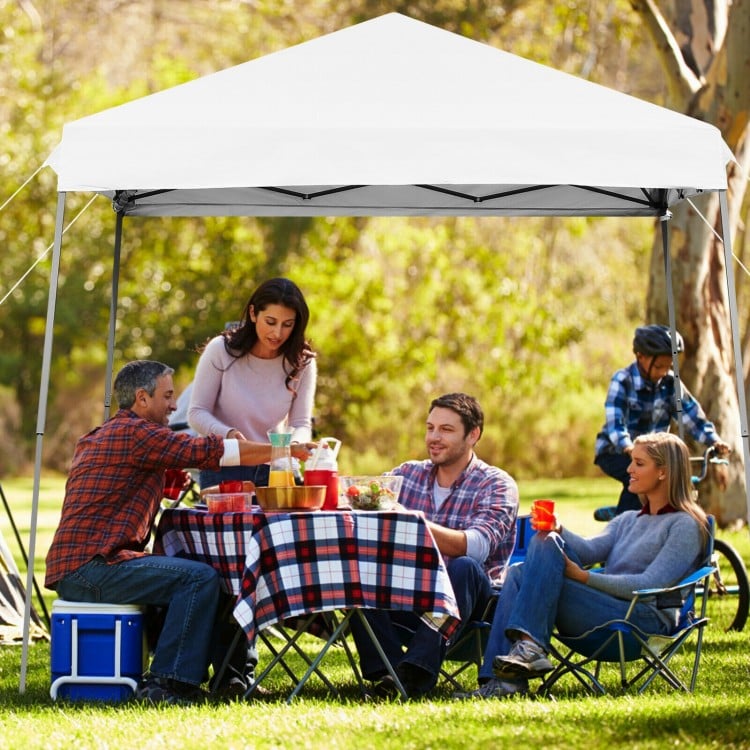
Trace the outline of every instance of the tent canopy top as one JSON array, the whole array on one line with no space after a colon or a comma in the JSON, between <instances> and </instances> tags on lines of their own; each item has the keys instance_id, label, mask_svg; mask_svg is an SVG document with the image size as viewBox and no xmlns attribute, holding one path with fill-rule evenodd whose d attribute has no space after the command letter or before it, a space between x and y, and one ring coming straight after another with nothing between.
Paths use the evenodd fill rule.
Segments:
<instances>
[{"instance_id":1,"label":"tent canopy top","mask_svg":"<svg viewBox=\"0 0 750 750\"><path fill-rule=\"evenodd\" d=\"M726 164L733 156L714 126L395 13L391 13L64 125L63 139L47 161L57 172L59 191L96 191L115 199L116 209L135 215L657 215L687 196L726 188Z\"/></svg>"}]
</instances>

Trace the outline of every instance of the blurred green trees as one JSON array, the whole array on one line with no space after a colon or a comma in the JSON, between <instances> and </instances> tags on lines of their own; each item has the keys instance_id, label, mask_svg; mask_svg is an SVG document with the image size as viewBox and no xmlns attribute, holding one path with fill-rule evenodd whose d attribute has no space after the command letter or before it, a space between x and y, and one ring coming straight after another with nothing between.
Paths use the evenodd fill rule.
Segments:
<instances>
[{"instance_id":1,"label":"blurred green trees","mask_svg":"<svg viewBox=\"0 0 750 750\"><path fill-rule=\"evenodd\" d=\"M377 471L405 458L423 455L423 426L429 399L444 392L465 389L480 398L488 418L479 454L521 476L592 474L593 440L603 418L603 397L611 371L629 361L632 327L643 319L653 227L647 220L569 219L148 219L127 218L122 253L115 368L135 357L157 358L177 367L179 387L189 382L201 343L239 315L254 286L271 275L287 275L301 286L312 309L310 335L319 354L318 430L342 438L341 471ZM467 5L453 2L394 4L351 0L340 4L267 2L251 7L229 2L146 1L18 4L0 0L3 144L0 201L11 195L51 152L64 122L390 10L398 10L578 74L659 100L654 61L644 55L626 3L614 2L592 10L589 3L522 2ZM107 323L109 315L114 215L107 201L98 197L69 230L63 246L45 460L50 467L65 470L76 436L102 420ZM3 394L0 472L14 472L33 447L50 261L46 257L0 307L0 384ZM52 242L55 205L55 175L46 168L0 213L1 298ZM75 218L89 196L70 195L65 221Z\"/></svg>"}]
</instances>

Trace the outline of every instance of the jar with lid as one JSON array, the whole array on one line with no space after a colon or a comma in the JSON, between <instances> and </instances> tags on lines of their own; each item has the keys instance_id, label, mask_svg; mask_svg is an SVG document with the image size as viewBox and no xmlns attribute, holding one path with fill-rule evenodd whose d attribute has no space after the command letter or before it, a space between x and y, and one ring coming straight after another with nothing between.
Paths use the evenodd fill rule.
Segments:
<instances>
[{"instance_id":1,"label":"jar with lid","mask_svg":"<svg viewBox=\"0 0 750 750\"><path fill-rule=\"evenodd\" d=\"M325 499L321 510L337 510L339 498L337 457L342 442L335 438L323 438L309 463L310 467L305 469L303 480L305 485L309 486L316 485L326 487Z\"/></svg>"},{"instance_id":2,"label":"jar with lid","mask_svg":"<svg viewBox=\"0 0 750 750\"><path fill-rule=\"evenodd\" d=\"M268 430L268 435L271 446L271 456L268 486L291 487L295 485L291 452L291 440L293 432L292 428L280 428L275 430Z\"/></svg>"}]
</instances>

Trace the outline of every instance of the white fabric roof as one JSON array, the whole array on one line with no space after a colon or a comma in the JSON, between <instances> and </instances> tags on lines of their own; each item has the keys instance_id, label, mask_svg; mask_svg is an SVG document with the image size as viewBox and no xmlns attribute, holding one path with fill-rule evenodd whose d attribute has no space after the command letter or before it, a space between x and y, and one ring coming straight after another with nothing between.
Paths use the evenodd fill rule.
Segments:
<instances>
[{"instance_id":1,"label":"white fabric roof","mask_svg":"<svg viewBox=\"0 0 750 750\"><path fill-rule=\"evenodd\" d=\"M64 125L62 141L47 161L57 173L59 191L94 191L111 195L128 190L128 200L115 203L136 215L292 215L525 214L636 215L657 214L683 196L726 187L726 163L733 157L716 127L392 12L391 13Z\"/></svg>"}]
</instances>

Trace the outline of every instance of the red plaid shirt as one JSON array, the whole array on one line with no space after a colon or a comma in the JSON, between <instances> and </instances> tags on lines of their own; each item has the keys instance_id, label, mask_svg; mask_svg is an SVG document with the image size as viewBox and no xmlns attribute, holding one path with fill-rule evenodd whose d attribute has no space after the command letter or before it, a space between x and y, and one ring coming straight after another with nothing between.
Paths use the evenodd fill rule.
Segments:
<instances>
[{"instance_id":1,"label":"red plaid shirt","mask_svg":"<svg viewBox=\"0 0 750 750\"><path fill-rule=\"evenodd\" d=\"M57 582L99 554L109 562L118 562L145 554L150 532L164 492L165 470L184 467L217 469L223 452L223 439L215 435L194 438L140 417L128 409L121 409L109 420L84 436L78 441L68 478L60 522L47 555L45 586L54 589Z\"/></svg>"}]
</instances>

